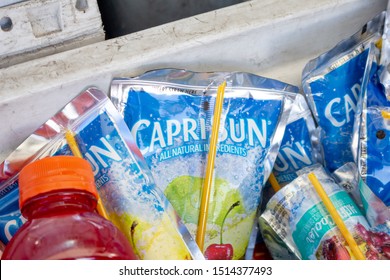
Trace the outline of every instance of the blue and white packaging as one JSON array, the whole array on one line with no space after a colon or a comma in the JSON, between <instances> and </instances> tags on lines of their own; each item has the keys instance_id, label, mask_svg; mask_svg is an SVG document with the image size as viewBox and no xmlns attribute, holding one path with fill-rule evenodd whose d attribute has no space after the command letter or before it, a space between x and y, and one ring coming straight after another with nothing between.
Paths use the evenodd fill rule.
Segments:
<instances>
[{"instance_id":1,"label":"blue and white packaging","mask_svg":"<svg viewBox=\"0 0 390 280\"><path fill-rule=\"evenodd\" d=\"M214 181L211 191L205 241L205 257L209 259L214 258L211 248L213 244L231 245L233 249L233 259L240 259L244 257L259 204L262 188L272 169L279 147L292 103L298 90L295 86L247 73L199 73L174 69L163 69L148 72L132 79L114 79L111 88L111 97L114 104L123 115L156 181L156 185L164 192L194 237L196 235L199 212L201 191L205 174L214 107L217 88L222 82L227 81L224 98L214 173Z\"/></svg>"},{"instance_id":2,"label":"blue and white packaging","mask_svg":"<svg viewBox=\"0 0 390 280\"><path fill-rule=\"evenodd\" d=\"M50 156L72 154L64 136L67 130L74 132L76 141L83 156L91 165L94 173L96 186L103 205L110 219L127 237L140 259L204 259L202 254L186 228L164 195L159 189L155 187L154 180L142 156L121 116L106 95L96 88L89 88L76 97L59 112L39 128L18 147L1 165L0 192L1 205L0 228L2 241L6 244L20 226L23 221L18 205L18 176L21 169L29 163L38 159Z\"/></svg>"},{"instance_id":3,"label":"blue and white packaging","mask_svg":"<svg viewBox=\"0 0 390 280\"><path fill-rule=\"evenodd\" d=\"M260 225L264 227L267 233L264 237L267 243L271 245L270 249L276 248L273 256L278 259L280 255L286 260L289 256L307 260L346 260L355 259L351 249L312 185L307 175L312 173L316 176L330 200L336 209L348 230L367 259L389 259L390 256L387 251L388 241L390 237L387 230L379 232L372 230L364 216L349 195L333 179L322 166L318 164L301 169L297 178L279 191L269 200L265 210L259 218Z\"/></svg>"},{"instance_id":4,"label":"blue and white packaging","mask_svg":"<svg viewBox=\"0 0 390 280\"><path fill-rule=\"evenodd\" d=\"M332 49L318 57L310 61L305 67L302 74L302 86L313 114L318 125L322 130L321 142L323 147L325 167L331 172L348 162L353 162L353 156L351 148L354 118L361 89L362 80L366 66L368 54L368 47L371 43L375 43L379 42L382 34L385 12L382 12L365 25L364 27L348 39L342 41Z\"/></svg>"},{"instance_id":5,"label":"blue and white packaging","mask_svg":"<svg viewBox=\"0 0 390 280\"><path fill-rule=\"evenodd\" d=\"M13 183L6 189L1 189L0 194L0 241L6 245L15 234L18 229L23 225L26 220L21 214L19 208L19 192L17 187L17 183Z\"/></svg>"},{"instance_id":6,"label":"blue and white packaging","mask_svg":"<svg viewBox=\"0 0 390 280\"><path fill-rule=\"evenodd\" d=\"M363 81L362 95L359 101L354 130L354 136L353 146L357 152L355 159L358 165L359 177L359 187L363 204L367 218L372 226L380 225L390 221L390 100L388 96L390 82L389 68L390 57L389 40L389 17L387 16L384 35L381 48L373 44L371 46L364 80Z\"/></svg>"},{"instance_id":7,"label":"blue and white packaging","mask_svg":"<svg viewBox=\"0 0 390 280\"><path fill-rule=\"evenodd\" d=\"M318 134L313 117L304 97L300 94L297 94L290 114L278 155L275 161L273 173L280 187L284 186L298 177L297 171L305 167L318 163L322 163L322 150Z\"/></svg>"},{"instance_id":8,"label":"blue and white packaging","mask_svg":"<svg viewBox=\"0 0 390 280\"><path fill-rule=\"evenodd\" d=\"M359 188L359 183L358 168L354 162L348 162L333 172L331 175L338 185L340 185L351 197L359 208L360 210L364 209Z\"/></svg>"}]
</instances>

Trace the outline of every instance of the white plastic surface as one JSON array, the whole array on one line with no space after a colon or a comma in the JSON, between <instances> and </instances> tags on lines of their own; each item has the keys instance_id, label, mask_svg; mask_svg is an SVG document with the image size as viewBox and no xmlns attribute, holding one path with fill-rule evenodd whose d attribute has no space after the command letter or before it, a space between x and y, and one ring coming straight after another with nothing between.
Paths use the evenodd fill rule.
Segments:
<instances>
[{"instance_id":1,"label":"white plastic surface","mask_svg":"<svg viewBox=\"0 0 390 280\"><path fill-rule=\"evenodd\" d=\"M2 7L10 5L24 1L27 1L25 0L4 0L0 1L0 7Z\"/></svg>"},{"instance_id":2,"label":"white plastic surface","mask_svg":"<svg viewBox=\"0 0 390 280\"><path fill-rule=\"evenodd\" d=\"M137 75L151 69L167 67L185 68L196 71L245 71L299 85L303 67L311 59L332 47L341 40L351 35L378 13L386 8L387 0L319 0L315 1L289 0L255 0L229 7L110 40L10 67L0 70L0 135L0 159L2 160L38 127L87 86L95 85L107 92L113 76Z\"/></svg>"},{"instance_id":3,"label":"white plastic surface","mask_svg":"<svg viewBox=\"0 0 390 280\"><path fill-rule=\"evenodd\" d=\"M77 9L76 4L78 0L30 0L17 3L11 1L12 5L0 7L0 68L7 67L14 64L45 56L98 42L103 41L105 37L99 10L97 0L87 0L83 3L88 3L88 9Z\"/></svg>"}]
</instances>

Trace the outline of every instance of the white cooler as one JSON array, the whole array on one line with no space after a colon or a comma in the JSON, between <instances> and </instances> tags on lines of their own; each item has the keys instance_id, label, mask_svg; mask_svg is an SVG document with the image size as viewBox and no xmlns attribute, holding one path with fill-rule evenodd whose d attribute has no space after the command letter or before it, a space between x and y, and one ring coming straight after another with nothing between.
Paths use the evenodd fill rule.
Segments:
<instances>
[{"instance_id":1,"label":"white cooler","mask_svg":"<svg viewBox=\"0 0 390 280\"><path fill-rule=\"evenodd\" d=\"M188 18L124 36L0 69L0 159L1 161L37 128L85 88L92 85L97 86L108 93L111 80L114 76L131 76L140 74L148 70L159 68L182 68L198 71L245 71L299 85L303 67L311 59L328 50L341 40L350 36L379 12L386 9L387 0L319 0L315 1L289 0L254 0Z\"/></svg>"},{"instance_id":2,"label":"white cooler","mask_svg":"<svg viewBox=\"0 0 390 280\"><path fill-rule=\"evenodd\" d=\"M103 41L105 38L102 21L98 5L97 0L0 0L0 68L4 68L19 63L61 52L98 42Z\"/></svg>"}]
</instances>

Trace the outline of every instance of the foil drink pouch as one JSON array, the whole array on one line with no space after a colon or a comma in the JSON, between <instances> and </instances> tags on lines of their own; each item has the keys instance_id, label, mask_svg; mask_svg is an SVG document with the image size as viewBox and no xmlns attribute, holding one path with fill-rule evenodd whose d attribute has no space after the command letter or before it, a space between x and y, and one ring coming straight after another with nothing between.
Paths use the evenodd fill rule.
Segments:
<instances>
[{"instance_id":1,"label":"foil drink pouch","mask_svg":"<svg viewBox=\"0 0 390 280\"><path fill-rule=\"evenodd\" d=\"M279 186L282 187L286 185L297 177L296 171L304 167L309 166L318 162L321 162L321 151L320 144L318 140L318 131L316 128L311 112L303 95L297 94L291 110L279 151L278 155L275 161L273 170L272 172ZM264 210L266 203L275 192L269 181L267 181L262 193L260 213ZM258 229L257 238L253 247L259 247L261 249L264 243L260 229ZM262 255L259 250L258 255Z\"/></svg>"},{"instance_id":2,"label":"foil drink pouch","mask_svg":"<svg viewBox=\"0 0 390 280\"><path fill-rule=\"evenodd\" d=\"M377 47L381 47L381 52L380 61L381 69L379 72L380 77L379 78L384 88L384 90L387 100L390 100L390 65L389 67L390 61L390 18L389 20L390 12L390 2L389 2L387 7L385 24L382 38L382 42L381 46L377 46Z\"/></svg>"},{"instance_id":3,"label":"foil drink pouch","mask_svg":"<svg viewBox=\"0 0 390 280\"><path fill-rule=\"evenodd\" d=\"M390 236L390 218L383 218L385 217L389 217L389 209L384 204L365 184L359 183L359 179L360 179L357 165L353 162L349 162L339 168L331 174L334 179L352 198L361 211L361 212L365 214L367 220L371 226L371 230L375 235L375 232L385 232ZM387 242L387 247L390 247L389 239ZM390 252L390 248L386 250ZM388 254L386 258L390 258Z\"/></svg>"},{"instance_id":4,"label":"foil drink pouch","mask_svg":"<svg viewBox=\"0 0 390 280\"><path fill-rule=\"evenodd\" d=\"M283 187L298 177L297 171L303 168L322 161L322 153L318 133L313 117L304 97L298 93L291 110L286 128L274 166L272 173L280 187ZM266 235L266 238L261 238L272 253L273 259L297 259L293 252L289 250L271 228L264 223L259 229L258 237ZM275 189L271 185L269 180L263 190L260 210L260 214L264 211L267 203L271 197L275 194Z\"/></svg>"},{"instance_id":5,"label":"foil drink pouch","mask_svg":"<svg viewBox=\"0 0 390 280\"><path fill-rule=\"evenodd\" d=\"M266 205L270 198L274 195L276 190L286 185L298 177L297 172L303 168L318 163L322 163L322 150L321 145L319 142L319 132L315 125L313 117L304 97L300 94L297 94L288 121L278 155L275 161L274 167L272 172L279 186L272 186L269 179L263 191L260 212L261 214L264 210Z\"/></svg>"},{"instance_id":6,"label":"foil drink pouch","mask_svg":"<svg viewBox=\"0 0 390 280\"><path fill-rule=\"evenodd\" d=\"M217 88L223 81L227 82L220 127L217 153L215 161L213 186L211 190L204 247L206 259L213 259L218 250L214 250L216 244L233 248L233 254L227 254L220 258L229 259L240 259L244 258L256 215L263 184L270 174L282 137L291 104L295 96L291 91L297 92L298 88L277 81L246 73L199 73L174 69L164 69L149 72L132 79L114 79L111 88L111 98L122 114L150 168L157 184L168 198L194 237L197 230L201 194L205 173L216 93Z\"/></svg>"},{"instance_id":7,"label":"foil drink pouch","mask_svg":"<svg viewBox=\"0 0 390 280\"><path fill-rule=\"evenodd\" d=\"M368 55L368 47L371 42L377 42L381 37L385 12L383 12L375 17L369 22L359 31L349 38L340 42L332 49L318 57L308 62L303 71L302 76L302 87L314 116L318 126L322 129L321 142L323 147L325 167L331 172L348 162L353 162L353 157L351 149L352 135L355 114Z\"/></svg>"},{"instance_id":8,"label":"foil drink pouch","mask_svg":"<svg viewBox=\"0 0 390 280\"><path fill-rule=\"evenodd\" d=\"M315 174L352 235L359 247L368 259L386 259L386 256L381 248L382 244L373 245L372 240L374 237L365 218L351 198L333 179L325 170L321 165L315 165L299 170L299 177L283 188L272 197L268 203L265 211L260 217L260 224L271 228L287 247L292 252L300 259L353 259L354 257L349 247L308 178L308 175L311 171ZM385 231L377 234L383 236L383 241L389 238Z\"/></svg>"},{"instance_id":9,"label":"foil drink pouch","mask_svg":"<svg viewBox=\"0 0 390 280\"><path fill-rule=\"evenodd\" d=\"M341 186L352 198L356 204L362 210L364 209L359 189L358 169L354 162L348 162L336 170L331 174L337 184Z\"/></svg>"},{"instance_id":10,"label":"foil drink pouch","mask_svg":"<svg viewBox=\"0 0 390 280\"><path fill-rule=\"evenodd\" d=\"M275 231L271 225L275 225L271 223L273 222L268 222L268 218L273 219L267 213L263 212L263 214L258 218L260 230L261 235L268 250L273 260L297 260L302 259L298 252L293 246L294 245L289 245L289 242L281 237L285 235L279 233Z\"/></svg>"},{"instance_id":11,"label":"foil drink pouch","mask_svg":"<svg viewBox=\"0 0 390 280\"><path fill-rule=\"evenodd\" d=\"M384 72L389 72L388 67L390 53L388 47L389 33L388 29L389 19L387 16L385 30L382 45L382 50L375 45L371 45L362 95L359 101L354 130L354 136L353 146L357 152L355 159L358 165L359 177L359 187L363 204L367 218L372 226L376 226L390 221L390 101L386 96L389 89L385 87L390 84L388 80L389 75Z\"/></svg>"},{"instance_id":12,"label":"foil drink pouch","mask_svg":"<svg viewBox=\"0 0 390 280\"><path fill-rule=\"evenodd\" d=\"M10 184L5 188L1 188L0 193L0 240L3 244L7 244L11 239L18 229L23 225L26 220L21 214L19 208L19 193L17 187L17 183L12 183L14 184Z\"/></svg>"},{"instance_id":13,"label":"foil drink pouch","mask_svg":"<svg viewBox=\"0 0 390 280\"><path fill-rule=\"evenodd\" d=\"M274 164L273 173L280 187L282 187L286 185L297 177L297 171L305 167L317 163L321 163L321 150L316 127L310 110L303 95L297 94L287 124L282 142L280 146L279 152Z\"/></svg>"},{"instance_id":14,"label":"foil drink pouch","mask_svg":"<svg viewBox=\"0 0 390 280\"><path fill-rule=\"evenodd\" d=\"M127 237L134 250L141 259L204 259L195 242L164 195L155 185L153 178L123 119L105 94L96 88L89 88L83 92L69 103L58 113L39 128L12 153L1 165L1 174L0 189L2 193L6 191L10 194L18 188L17 182L19 171L28 163L43 157L71 154L70 150L65 138L65 132L68 128L75 133L75 137L83 157L90 162L94 173L96 185L101 199L110 219ZM14 221L12 229L12 234L17 228ZM1 229L7 234L7 226ZM10 214L15 208L14 204L10 209ZM2 199L7 199L7 193Z\"/></svg>"},{"instance_id":15,"label":"foil drink pouch","mask_svg":"<svg viewBox=\"0 0 390 280\"><path fill-rule=\"evenodd\" d=\"M251 239L249 242L248 248L246 254L246 259L255 260L272 260L272 257L267 247L260 231L259 225L258 222L255 222L254 227L254 229L252 233Z\"/></svg>"}]
</instances>

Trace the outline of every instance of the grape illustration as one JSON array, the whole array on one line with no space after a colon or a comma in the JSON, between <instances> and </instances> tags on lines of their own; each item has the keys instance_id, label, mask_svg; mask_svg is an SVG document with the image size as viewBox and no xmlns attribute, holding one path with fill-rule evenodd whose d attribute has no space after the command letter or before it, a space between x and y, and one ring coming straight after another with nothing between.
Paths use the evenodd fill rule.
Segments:
<instances>
[{"instance_id":1,"label":"grape illustration","mask_svg":"<svg viewBox=\"0 0 390 280\"><path fill-rule=\"evenodd\" d=\"M383 232L378 232L370 230L367 230L364 226L359 223L355 227L357 234L362 239L365 244L366 251L365 253L366 259L371 260L390 259L390 237L387 233Z\"/></svg>"},{"instance_id":2,"label":"grape illustration","mask_svg":"<svg viewBox=\"0 0 390 280\"><path fill-rule=\"evenodd\" d=\"M326 260L348 260L352 259L346 247L340 242L339 238L336 235L324 241L323 245L322 252L323 255Z\"/></svg>"}]
</instances>

